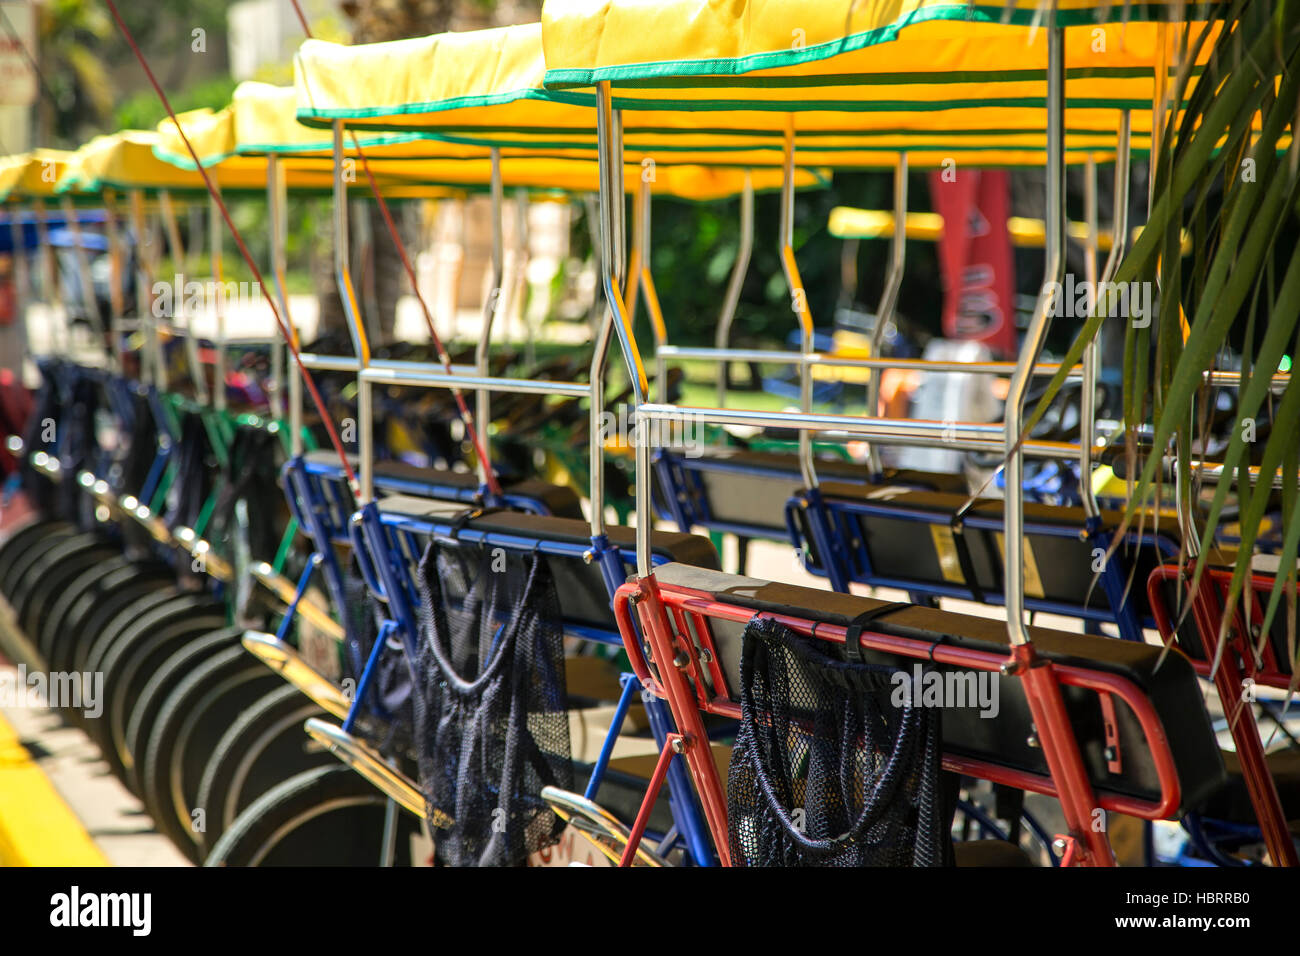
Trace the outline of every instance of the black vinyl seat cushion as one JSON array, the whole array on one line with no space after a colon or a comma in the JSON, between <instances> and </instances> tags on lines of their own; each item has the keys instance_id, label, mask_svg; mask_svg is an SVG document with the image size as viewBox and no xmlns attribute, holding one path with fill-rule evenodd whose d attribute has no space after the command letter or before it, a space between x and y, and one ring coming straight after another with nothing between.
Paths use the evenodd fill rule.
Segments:
<instances>
[{"instance_id":1,"label":"black vinyl seat cushion","mask_svg":"<svg viewBox=\"0 0 1300 956\"><path fill-rule=\"evenodd\" d=\"M977 498L967 511L964 530L951 529L950 521L969 500L968 494L840 482L825 482L820 486L823 499L834 512L836 502L869 504L882 509L913 510L934 516L928 533L916 519L875 514L855 514L851 519L856 525L850 536L864 544L874 576L925 585L971 586L952 551L964 541L979 595L1002 594L1002 547L999 536L1005 508L1003 499ZM1026 535L1033 568L1026 581L1026 596L1101 612L1110 607L1105 590L1093 582L1096 542L1082 536L1087 516L1082 508L1025 502L1024 522L1078 531L1069 535L1030 530ZM1145 592L1145 580L1164 559L1154 542L1152 524L1147 521L1141 548L1120 548L1117 555L1137 565L1131 592L1141 618L1149 615ZM1178 538L1172 520L1160 523L1159 536L1176 554ZM1100 515L1103 530L1116 530L1122 522L1122 512L1104 511ZM997 528L971 527L972 518Z\"/></svg>"},{"instance_id":2,"label":"black vinyl seat cushion","mask_svg":"<svg viewBox=\"0 0 1300 956\"><path fill-rule=\"evenodd\" d=\"M1234 751L1223 751L1222 758L1227 771L1228 785L1199 810L1207 817L1245 824L1256 824L1258 818L1251 801L1238 756ZM1300 750L1286 750L1266 754L1266 765L1274 781L1285 816L1290 821L1300 821Z\"/></svg>"},{"instance_id":3,"label":"black vinyl seat cushion","mask_svg":"<svg viewBox=\"0 0 1300 956\"><path fill-rule=\"evenodd\" d=\"M477 472L421 467L394 459L375 462L374 475L377 491L404 494L418 494L420 488L442 486L471 496L481 485ZM583 517L579 496L571 488L529 478L503 482L503 492L509 496L539 502L552 516L579 519ZM304 458L309 464L331 466L338 464L338 455L328 448L305 452ZM357 455L348 455L353 468L359 467Z\"/></svg>"},{"instance_id":4,"label":"black vinyl seat cushion","mask_svg":"<svg viewBox=\"0 0 1300 956\"><path fill-rule=\"evenodd\" d=\"M697 473L707 499L709 512L715 521L765 528L781 539L786 539L785 510L789 498L805 488L798 457L792 453L753 451L741 449L710 449L702 459L685 458L675 451L669 452L686 471ZM961 493L966 491L967 485L963 475L897 470L886 473L887 479L903 484ZM816 460L816 468L819 480L850 484L867 482L870 472L867 465L836 458Z\"/></svg>"},{"instance_id":5,"label":"black vinyl seat cushion","mask_svg":"<svg viewBox=\"0 0 1300 956\"><path fill-rule=\"evenodd\" d=\"M616 631L609 595L598 561L589 563L577 556L570 558L547 555L555 579L561 614L565 624ZM587 521L502 510L489 511L465 521L462 529L489 534L502 534L572 545L585 550L591 547L591 528ZM708 537L686 533L653 531L651 538L652 553L662 560L713 569L721 568L717 552ZM466 514L465 505L394 495L379 502L380 513L451 524ZM629 560L635 553L635 529L612 524L606 528L607 537Z\"/></svg>"}]
</instances>

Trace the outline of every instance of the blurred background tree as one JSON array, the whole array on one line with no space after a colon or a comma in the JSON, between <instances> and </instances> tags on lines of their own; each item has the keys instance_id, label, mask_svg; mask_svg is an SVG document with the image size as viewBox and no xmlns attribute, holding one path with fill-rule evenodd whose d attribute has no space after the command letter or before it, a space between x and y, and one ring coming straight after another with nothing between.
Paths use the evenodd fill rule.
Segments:
<instances>
[{"instance_id":1,"label":"blurred background tree","mask_svg":"<svg viewBox=\"0 0 1300 956\"><path fill-rule=\"evenodd\" d=\"M155 95L146 88L139 68L101 0L47 0L37 5L38 60L41 72L41 101L36 113L36 143L49 146L74 147L96 134L127 127L152 128L165 114ZM120 4L121 14L146 52L178 109L225 105L235 82L230 79L227 40L226 0L151 0L147 3Z\"/></svg>"}]
</instances>

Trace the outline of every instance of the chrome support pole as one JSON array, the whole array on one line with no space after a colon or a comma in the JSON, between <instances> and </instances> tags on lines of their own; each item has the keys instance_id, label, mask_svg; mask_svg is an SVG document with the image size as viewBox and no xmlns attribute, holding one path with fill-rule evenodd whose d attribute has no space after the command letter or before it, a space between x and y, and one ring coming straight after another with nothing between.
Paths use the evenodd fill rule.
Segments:
<instances>
[{"instance_id":1,"label":"chrome support pole","mask_svg":"<svg viewBox=\"0 0 1300 956\"><path fill-rule=\"evenodd\" d=\"M99 313L90 263L83 241L83 233L79 219L71 197L65 193L60 200L60 206L72 235L79 274L80 293L85 304L92 327L98 332L101 346L106 332ZM15 261L19 255L19 247L15 245Z\"/></svg>"},{"instance_id":2,"label":"chrome support pole","mask_svg":"<svg viewBox=\"0 0 1300 956\"><path fill-rule=\"evenodd\" d=\"M121 340L123 330L124 306L122 290L123 268L122 239L117 215L114 193L110 190L104 193L105 217L105 231L109 252L110 282L109 298L110 306L110 326L112 367L118 370L122 370L124 351Z\"/></svg>"},{"instance_id":3,"label":"chrome support pole","mask_svg":"<svg viewBox=\"0 0 1300 956\"><path fill-rule=\"evenodd\" d=\"M499 148L493 147L490 152L491 166L490 198L491 204L491 285L483 308L482 327L476 349L476 368L480 376L487 377L489 372L489 347L494 320L501 307L503 274L503 192ZM488 454L490 410L490 391L478 390L475 409L475 425L484 455ZM478 464L480 481L486 484L489 479L491 462L482 459Z\"/></svg>"},{"instance_id":4,"label":"chrome support pole","mask_svg":"<svg viewBox=\"0 0 1300 956\"><path fill-rule=\"evenodd\" d=\"M226 324L224 286L224 268L222 244L223 228L216 194L209 197L209 252L215 293L213 297L214 317L216 325L214 339L213 407L218 411L224 411L227 406L226 371ZM219 185L213 187L219 191Z\"/></svg>"},{"instance_id":5,"label":"chrome support pole","mask_svg":"<svg viewBox=\"0 0 1300 956\"><path fill-rule=\"evenodd\" d=\"M1097 343L1095 337L1084 349L1082 360L1084 371L1080 402L1080 491L1082 505L1087 518L1099 517L1099 507L1092 489L1092 447L1095 430L1095 405L1097 381ZM1085 266L1086 280L1094 292L1094 303L1099 290L1097 282L1098 221L1097 168L1095 157L1089 154L1085 166L1084 199L1087 232L1085 240ZM1119 179L1119 163L1117 158L1115 178Z\"/></svg>"},{"instance_id":6,"label":"chrome support pole","mask_svg":"<svg viewBox=\"0 0 1300 956\"><path fill-rule=\"evenodd\" d=\"M63 305L56 258L50 243L48 217L42 199L36 199L32 201L33 220L39 249L41 280L45 303L51 310L50 333L50 346L57 353L60 349L59 336L62 331L62 352L71 357L71 339L67 319L66 309ZM56 308L64 314L56 320L53 314Z\"/></svg>"},{"instance_id":7,"label":"chrome support pole","mask_svg":"<svg viewBox=\"0 0 1300 956\"><path fill-rule=\"evenodd\" d=\"M801 353L776 350L670 346L664 348L665 357L683 360L718 361L727 360L771 363L797 366L804 363L834 367L870 369L898 369L932 373L950 373L1010 375L1017 366L1017 362L1001 361L975 362L895 358L877 359L860 359L815 352L805 356ZM1031 373L1036 376L1053 376L1060 370L1059 363L1035 363ZM1068 369L1066 381L1082 381L1082 366L1078 365ZM1232 376L1232 384L1236 384L1238 373L1215 373L1220 376ZM1281 373L1281 386L1285 385L1286 373Z\"/></svg>"},{"instance_id":8,"label":"chrome support pole","mask_svg":"<svg viewBox=\"0 0 1300 956\"><path fill-rule=\"evenodd\" d=\"M872 334L870 358L880 358L886 326L894 320L906 259L906 225L908 201L908 160L906 152L900 153L895 170L894 193L894 232L891 244L891 261L878 307ZM873 371L868 381L867 392L867 413L871 416L879 415L879 404L881 372ZM882 470L879 453L873 443L868 449L870 467L873 473L879 474Z\"/></svg>"},{"instance_id":9,"label":"chrome support pole","mask_svg":"<svg viewBox=\"0 0 1300 956\"><path fill-rule=\"evenodd\" d=\"M333 124L333 173L334 257L336 283L360 368L364 370L370 363L370 352L367 333L360 315L350 271L347 195L344 168L343 123L336 119ZM374 442L373 430L372 387L370 382L358 376L358 417L357 428L359 467L359 493L362 504L373 500Z\"/></svg>"},{"instance_id":10,"label":"chrome support pole","mask_svg":"<svg viewBox=\"0 0 1300 956\"><path fill-rule=\"evenodd\" d=\"M814 351L814 325L807 301L807 297L793 252L794 188L795 161L794 116L790 114L785 132L781 199L780 250L783 269L791 297L791 305L797 316L802 334L801 353L805 358L800 367L800 408L805 413L812 413L813 382L811 362L806 360ZM812 434L801 430L799 438L799 459L801 475L806 488L816 488L818 484L812 449Z\"/></svg>"},{"instance_id":11,"label":"chrome support pole","mask_svg":"<svg viewBox=\"0 0 1300 956\"><path fill-rule=\"evenodd\" d=\"M837 414L719 409L671 405L647 404L636 408L638 419L670 423L679 427L703 424L731 425L752 428L779 428L810 432L819 431L855 436L885 444L929 448L940 447L971 451L996 452L1005 449L1005 430L1002 423L962 422L870 417ZM1026 457L1077 461L1078 447L1072 442L1027 441L1021 446Z\"/></svg>"},{"instance_id":12,"label":"chrome support pole","mask_svg":"<svg viewBox=\"0 0 1300 956\"><path fill-rule=\"evenodd\" d=\"M667 332L650 265L652 206L652 190L642 171L633 205L631 254L627 262L628 275L626 282L625 301L631 326L635 328L638 296L644 298L653 339L656 371L656 396L662 401L667 401L667 368L665 351L668 347Z\"/></svg>"},{"instance_id":13,"label":"chrome support pole","mask_svg":"<svg viewBox=\"0 0 1300 956\"><path fill-rule=\"evenodd\" d=\"M142 361L142 368L147 365L153 368L148 380L164 391L169 387L162 351L157 319L152 308L151 244L146 237L146 223L143 192L137 188L130 193L131 203L132 226L136 239L136 309L141 327L145 335L145 351L148 356L148 362Z\"/></svg>"},{"instance_id":14,"label":"chrome support pole","mask_svg":"<svg viewBox=\"0 0 1300 956\"><path fill-rule=\"evenodd\" d=\"M604 424L605 384L610 340L614 327L614 311L607 307L600 322L596 337L589 378L589 433L590 527L593 540L606 533L604 492L605 488Z\"/></svg>"},{"instance_id":15,"label":"chrome support pole","mask_svg":"<svg viewBox=\"0 0 1300 956\"><path fill-rule=\"evenodd\" d=\"M360 378L368 383L404 386L449 388L480 392L486 390L500 392L535 395L553 395L582 398L591 394L587 383L542 381L520 378L480 376L473 370L466 374L456 373L448 374L441 365L400 361L375 361L359 372Z\"/></svg>"},{"instance_id":16,"label":"chrome support pole","mask_svg":"<svg viewBox=\"0 0 1300 956\"><path fill-rule=\"evenodd\" d=\"M174 207L171 201L170 193L166 190L160 190L158 196L160 213L179 273L173 277L173 325L179 329L183 337L186 359L197 400L201 404L209 404L210 397L191 317L185 309L183 245Z\"/></svg>"},{"instance_id":17,"label":"chrome support pole","mask_svg":"<svg viewBox=\"0 0 1300 956\"><path fill-rule=\"evenodd\" d=\"M642 196L647 184L639 178L636 193L632 199L629 253L624 277L623 296L631 324L634 329L638 314L641 289L640 283L643 272L643 209Z\"/></svg>"},{"instance_id":18,"label":"chrome support pole","mask_svg":"<svg viewBox=\"0 0 1300 956\"><path fill-rule=\"evenodd\" d=\"M517 317L523 328L525 339L525 361L528 366L536 364L536 331L527 314L527 293L529 289L530 237L529 220L530 204L527 189L516 190L515 199L516 221L516 238L514 262L515 269L510 302L510 314Z\"/></svg>"},{"instance_id":19,"label":"chrome support pole","mask_svg":"<svg viewBox=\"0 0 1300 956\"><path fill-rule=\"evenodd\" d=\"M652 245L652 195L650 184L645 180L643 171L639 182L637 199L639 210L639 219L636 229L641 247L641 254L639 258L640 284L645 301L655 344L656 379L656 395L660 401L667 402L667 362L661 350L668 345L667 332L650 265Z\"/></svg>"},{"instance_id":20,"label":"chrome support pole","mask_svg":"<svg viewBox=\"0 0 1300 956\"><path fill-rule=\"evenodd\" d=\"M1005 549L1005 596L1009 638L1012 645L1028 645L1031 639L1024 621L1024 540L1022 536L1024 515L1024 453L1018 444L1023 430L1026 395L1032 378L1031 369L1040 355L1051 322L1052 284L1062 282L1065 267L1064 114L1065 88L1064 53L1064 29L1054 22L1048 29L1047 106L1047 178L1045 224L1045 265L1043 282L1009 390L1006 403L1005 449L1006 453L1004 527Z\"/></svg>"},{"instance_id":21,"label":"chrome support pole","mask_svg":"<svg viewBox=\"0 0 1300 956\"><path fill-rule=\"evenodd\" d=\"M282 162L279 158L272 156L268 158L267 173L268 226L270 243L270 267L277 305L296 347L298 335L289 313L286 280L287 268L285 244L287 240L287 221L286 217L287 189ZM278 342L272 345L272 377L274 382L271 409L274 416L282 419L286 411L286 391L291 434L291 453L296 456L302 454L302 381L296 369L290 373L287 367L287 344Z\"/></svg>"},{"instance_id":22,"label":"chrome support pole","mask_svg":"<svg viewBox=\"0 0 1300 956\"><path fill-rule=\"evenodd\" d=\"M14 321L17 326L23 353L29 353L30 334L27 325L27 306L31 292L30 288L28 264L22 224L16 212L9 217L10 236L13 250L12 285L14 296ZM15 371L20 385L24 379L24 363L21 358ZM110 367L112 367L116 356L116 349L110 349Z\"/></svg>"},{"instance_id":23,"label":"chrome support pole","mask_svg":"<svg viewBox=\"0 0 1300 956\"><path fill-rule=\"evenodd\" d=\"M458 252L450 285L450 320L447 340L454 343L459 335L460 327L459 310L468 242L468 219L466 211L466 199L462 196L453 201L452 206L455 212L455 222Z\"/></svg>"},{"instance_id":24,"label":"chrome support pole","mask_svg":"<svg viewBox=\"0 0 1300 956\"><path fill-rule=\"evenodd\" d=\"M1127 110L1120 113L1116 152L1113 217L1110 253L1094 288L1099 290L1112 281L1125 254L1128 240L1128 212L1131 169L1131 116ZM1089 518L1099 516L1100 510L1092 487L1093 451L1096 423L1096 393L1100 362L1098 340L1094 339L1086 348L1083 357L1084 369L1080 427L1080 473L1082 502L1085 513ZM1095 273L1097 230L1095 163L1090 157L1088 167L1089 260L1090 270Z\"/></svg>"},{"instance_id":25,"label":"chrome support pole","mask_svg":"<svg viewBox=\"0 0 1300 956\"><path fill-rule=\"evenodd\" d=\"M624 199L621 124L621 116L613 109L609 82L603 81L597 84L597 128L600 198L601 266L603 287L612 315L608 317L617 333L631 383L634 407L639 408L645 404L648 383L621 292L622 271L625 267L623 221ZM637 574L643 578L651 575L650 552L651 511L650 498L650 457L648 443L642 434L640 414L635 420L636 546ZM593 416L600 410L593 404Z\"/></svg>"},{"instance_id":26,"label":"chrome support pole","mask_svg":"<svg viewBox=\"0 0 1300 956\"><path fill-rule=\"evenodd\" d=\"M715 335L715 347L720 350L726 348L737 311L739 300L752 255L754 232L754 193L751 170L745 170L744 184L740 199L740 231L737 255L729 280ZM717 406L725 407L727 374L725 361L719 373L717 389Z\"/></svg>"}]
</instances>

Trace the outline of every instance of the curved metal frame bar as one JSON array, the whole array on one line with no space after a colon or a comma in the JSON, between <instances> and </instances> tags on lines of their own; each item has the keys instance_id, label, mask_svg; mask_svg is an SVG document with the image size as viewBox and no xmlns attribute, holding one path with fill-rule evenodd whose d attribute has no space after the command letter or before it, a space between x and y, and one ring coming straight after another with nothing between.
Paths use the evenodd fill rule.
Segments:
<instances>
[{"instance_id":1,"label":"curved metal frame bar","mask_svg":"<svg viewBox=\"0 0 1300 956\"><path fill-rule=\"evenodd\" d=\"M1006 399L1005 430L1006 461L1004 467L1006 498L1004 533L1006 541L1005 582L1009 638L1013 646L1029 645L1030 637L1024 625L1024 542L1022 536L1024 509L1022 489L1024 478L1024 456L1020 444L1026 398L1032 376L1031 369L1041 353L1051 321L1051 285L1062 281L1065 269L1064 162L1064 36L1062 27L1053 26L1048 33L1047 192L1045 214L1045 262L1043 282Z\"/></svg>"},{"instance_id":2,"label":"curved metal frame bar","mask_svg":"<svg viewBox=\"0 0 1300 956\"><path fill-rule=\"evenodd\" d=\"M726 348L737 311L740 297L752 255L754 232L754 191L751 172L746 169L740 203L740 231L737 255L729 280L715 335L715 352L722 352ZM727 378L725 365L720 371L717 389L717 404L720 409L726 405L726 384Z\"/></svg>"},{"instance_id":3,"label":"curved metal frame bar","mask_svg":"<svg viewBox=\"0 0 1300 956\"><path fill-rule=\"evenodd\" d=\"M187 363L198 403L207 405L212 401L200 357L197 338L193 329L192 319L184 309L185 295L176 295L173 303L174 313L171 323L182 333ZM180 258L183 247L178 223L170 194L166 189L158 192L159 212L175 260Z\"/></svg>"},{"instance_id":4,"label":"curved metal frame bar","mask_svg":"<svg viewBox=\"0 0 1300 956\"><path fill-rule=\"evenodd\" d=\"M503 290L503 230L502 226L503 194L499 148L493 147L490 152L491 166L490 196L491 208L491 284L483 309L482 324L475 354L477 374L486 379L489 371L489 348L494 320L500 309ZM489 454L490 391L481 388L477 393L475 412L475 424L484 454ZM491 461L481 460L478 464L480 482L486 485L489 480Z\"/></svg>"},{"instance_id":5,"label":"curved metal frame bar","mask_svg":"<svg viewBox=\"0 0 1300 956\"><path fill-rule=\"evenodd\" d=\"M1115 167L1113 218L1110 251L1100 277L1100 284L1112 281L1126 252L1128 239L1128 211L1131 165L1131 116L1127 110L1120 114ZM1095 434L1096 391L1100 362L1098 341L1088 343L1083 355L1083 385L1080 414L1080 470L1082 502L1086 517L1095 522L1101 514L1091 483ZM1097 281L1095 264L1098 238L1096 164L1090 156L1087 165L1085 197L1088 220L1088 252L1089 282Z\"/></svg>"},{"instance_id":6,"label":"curved metal frame bar","mask_svg":"<svg viewBox=\"0 0 1300 956\"><path fill-rule=\"evenodd\" d=\"M906 226L908 199L908 160L906 152L900 153L894 175L894 232L891 244L891 260L872 330L871 357L878 358L883 344L885 329L894 318L906 260ZM867 383L867 411L871 416L879 413L880 374L874 370ZM875 475L883 471L877 446L873 442L868 449L870 467Z\"/></svg>"},{"instance_id":7,"label":"curved metal frame bar","mask_svg":"<svg viewBox=\"0 0 1300 956\"><path fill-rule=\"evenodd\" d=\"M134 188L130 193L132 227L136 238L136 311L146 338L144 353L148 355L148 361L141 361L141 369L150 368L151 374L147 377L142 374L142 380L163 390L167 389L168 383L165 365L162 354L158 325L150 304L145 300L151 295L152 283L149 261L145 254L146 243L145 238L146 224L143 191Z\"/></svg>"},{"instance_id":8,"label":"curved metal frame bar","mask_svg":"<svg viewBox=\"0 0 1300 956\"><path fill-rule=\"evenodd\" d=\"M815 328L793 248L795 148L795 125L794 114L789 114L784 142L783 177L781 196L781 216L779 228L781 261L791 298L791 305L797 316L802 334L801 354L805 358L800 364L800 408L804 414L812 413L813 384L810 357L814 350ZM812 449L812 437L809 431L800 431L798 450L801 474L806 488L815 490L819 484Z\"/></svg>"},{"instance_id":9,"label":"curved metal frame bar","mask_svg":"<svg viewBox=\"0 0 1300 956\"><path fill-rule=\"evenodd\" d=\"M224 295L218 293L214 298L216 329L214 337L214 383L212 392L213 406L217 411L224 411L227 407L226 370L226 319L224 307ZM220 289L224 278L222 246L223 226L219 211L217 195L209 195L209 250L213 280ZM220 190L219 186L214 183L214 190Z\"/></svg>"},{"instance_id":10,"label":"curved metal frame bar","mask_svg":"<svg viewBox=\"0 0 1300 956\"><path fill-rule=\"evenodd\" d=\"M296 347L299 343L298 331L290 316L286 281L287 265L284 245L287 238L287 185L282 163L279 157L271 155L268 159L267 171L268 228L270 239L271 271L277 303ZM291 455L297 457L303 453L302 422L302 382L300 374L292 374L287 377L287 402L291 433L290 442ZM278 382L284 382L284 344L273 345L273 374ZM284 415L282 406L276 417Z\"/></svg>"}]
</instances>

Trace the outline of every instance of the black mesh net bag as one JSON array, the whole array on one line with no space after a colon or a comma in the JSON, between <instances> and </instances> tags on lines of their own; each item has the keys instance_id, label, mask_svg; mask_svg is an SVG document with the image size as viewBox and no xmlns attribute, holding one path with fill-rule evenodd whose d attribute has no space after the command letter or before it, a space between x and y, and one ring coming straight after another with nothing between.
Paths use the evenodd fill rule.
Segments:
<instances>
[{"instance_id":1,"label":"black mesh net bag","mask_svg":"<svg viewBox=\"0 0 1300 956\"><path fill-rule=\"evenodd\" d=\"M229 552L236 552L236 541L253 559L269 561L275 556L287 518L285 499L278 486L281 445L277 435L265 429L240 424L231 442L208 532L209 539L218 542ZM240 519L239 506L242 501L245 512L244 520Z\"/></svg>"},{"instance_id":2,"label":"black mesh net bag","mask_svg":"<svg viewBox=\"0 0 1300 956\"><path fill-rule=\"evenodd\" d=\"M434 831L437 862L455 866L521 866L531 853L555 843L564 825L539 795L544 786L573 787L561 622L554 581L547 563L537 552L522 556L496 548L432 541L420 565L422 620L420 651L416 666L415 715L420 777Z\"/></svg>"},{"instance_id":3,"label":"black mesh net bag","mask_svg":"<svg viewBox=\"0 0 1300 956\"><path fill-rule=\"evenodd\" d=\"M733 866L942 866L947 862L948 843L939 788L941 764L940 709L893 705L895 667L841 660L834 645L800 636L777 621L755 618L745 630L741 672L742 717L732 756L728 781L729 839Z\"/></svg>"},{"instance_id":4,"label":"black mesh net bag","mask_svg":"<svg viewBox=\"0 0 1300 956\"><path fill-rule=\"evenodd\" d=\"M56 506L56 486L47 475L36 470L31 463L31 455L40 450L48 454L57 452L50 427L55 424L64 416L64 402L57 376L59 372L56 362L39 362L42 379L23 433L24 454L21 459L23 487L37 510L51 516Z\"/></svg>"},{"instance_id":5,"label":"black mesh net bag","mask_svg":"<svg viewBox=\"0 0 1300 956\"><path fill-rule=\"evenodd\" d=\"M176 471L167 496L169 510L167 522L172 529L182 526L194 529L201 515L212 486L216 464L207 431L198 413L187 413L182 416L180 434L175 451Z\"/></svg>"},{"instance_id":6,"label":"black mesh net bag","mask_svg":"<svg viewBox=\"0 0 1300 956\"><path fill-rule=\"evenodd\" d=\"M361 700L357 720L357 734L386 756L408 756L413 736L412 669L398 636L385 637L379 653L366 697ZM346 636L344 672L356 687L380 637L380 626L384 617L381 607L364 583L354 561L348 568L343 581L345 600L344 615Z\"/></svg>"}]
</instances>

